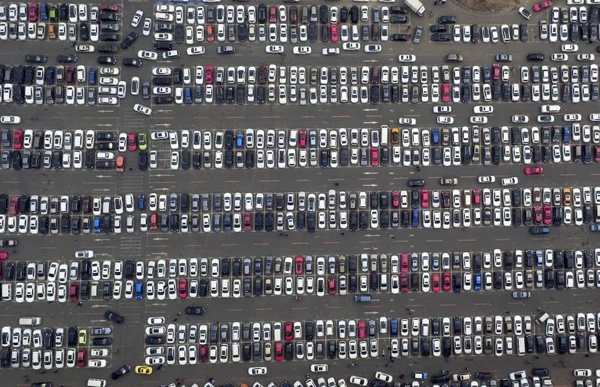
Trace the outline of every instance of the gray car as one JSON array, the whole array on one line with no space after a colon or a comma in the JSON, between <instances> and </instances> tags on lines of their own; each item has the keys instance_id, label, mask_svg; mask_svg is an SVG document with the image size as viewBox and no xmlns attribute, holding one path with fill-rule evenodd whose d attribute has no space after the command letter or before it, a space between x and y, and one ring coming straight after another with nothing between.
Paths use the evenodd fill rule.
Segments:
<instances>
[{"instance_id":1,"label":"gray car","mask_svg":"<svg viewBox=\"0 0 600 387\"><path fill-rule=\"evenodd\" d=\"M2 165L2 169L6 169L5 170L10 168L10 159L11 161L10 155L10 151L6 150L5 149L2 153L2 159L1 161Z\"/></svg>"},{"instance_id":2,"label":"gray car","mask_svg":"<svg viewBox=\"0 0 600 387\"><path fill-rule=\"evenodd\" d=\"M416 27L413 37L413 42L414 44L418 44L421 42L423 27L419 25L419 26Z\"/></svg>"}]
</instances>

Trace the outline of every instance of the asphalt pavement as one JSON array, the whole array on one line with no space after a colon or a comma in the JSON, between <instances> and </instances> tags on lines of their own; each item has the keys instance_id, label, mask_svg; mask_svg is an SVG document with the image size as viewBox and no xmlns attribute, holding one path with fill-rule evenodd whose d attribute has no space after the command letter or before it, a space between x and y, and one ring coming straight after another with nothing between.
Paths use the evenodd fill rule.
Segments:
<instances>
[{"instance_id":1,"label":"asphalt pavement","mask_svg":"<svg viewBox=\"0 0 600 387\"><path fill-rule=\"evenodd\" d=\"M110 378L111 372L127 362L133 366L143 363L143 326L148 316L162 316L187 322L282 321L337 318L407 317L408 307L413 317L521 314L537 314L538 307L551 313L594 312L597 290L536 290L530 300L514 302L508 291L385 295L366 306L353 304L350 296L326 297L306 296L301 303L285 296L242 299L202 299L209 313L201 318L176 316L195 300L145 301L126 300L84 303L82 307L70 303L0 304L3 325L17 325L19 316L42 316L44 326L92 326L101 324L103 312L108 308L125 315L126 323L114 328L110 367L103 370L81 369L40 372L29 369L3 369L6 386L27 386L26 381L52 381L55 386L83 386L88 377ZM156 234L21 236L15 260L70 260L75 250L85 248L118 259L155 259L159 257L198 257L374 253L476 251L502 249L595 248L598 240L583 227L555 227L549 237L533 238L525 228L472 227L468 229L434 230L419 229L375 230L354 233L337 231L273 233L205 234ZM595 186L599 172L595 165L571 164L546 165L544 176L523 177L523 165L436 167L422 167L420 171L403 167L343 167L335 169L305 168L270 170L131 171L121 175L111 171L2 171L3 192L51 195L78 194L104 195L159 192L268 192L345 190L360 191L406 189L406 179L425 178L429 189L439 188L439 177L459 177L459 188L483 188L475 183L477 175L519 176L523 187ZM131 107L142 99L129 96L118 107L28 106L3 106L3 114L21 115L24 128L73 130L82 129L136 131L148 130L269 128L288 129L395 126L399 116L416 116L419 127L436 127L431 104L412 104L283 106L270 104L258 106L156 106L151 118L135 114ZM387 42L381 54L345 53L339 57L291 56L291 44L286 44L286 55L266 56L261 42L236 44L237 54L225 58L216 54L217 43L205 44L208 53L201 57L184 57L172 62L158 61L158 65L258 66L272 64L291 66L366 66L398 65L397 54L414 53L418 65L441 66L446 53L461 53L465 58L463 65L490 65L498 53L511 53L516 59L510 66L524 66L529 52L558 53L559 43L538 42L537 21L548 14L544 11L529 21L530 41L492 44L431 43L427 35L421 44ZM378 370L398 376L416 371L491 371L498 379L517 369L528 369L534 366L551 368L556 385L569 386L573 368L596 368L595 358L581 355L506 357L500 359L490 356L397 359L389 368L387 358L362 360L351 370L344 360L328 361L331 376L347 378L351 374L370 377ZM154 386L184 378L184 385L206 382L212 376L217 384L305 380L309 361L269 362L267 377L248 378L246 364L218 364L187 366L165 366L151 376L127 375L110 386ZM432 1L424 19L410 14L410 28L420 24L427 29L442 14L456 15L463 22L486 24L520 23L524 20L515 13L504 15L472 15L451 3L433 8ZM24 54L44 53L50 56L72 52L71 43L51 42L3 42L5 64L22 64ZM538 115L539 103L494 103L495 113L489 116L491 125L509 125L512 114ZM123 33L129 33L132 11L142 9L150 16L154 2L126 1ZM474 104L452 104L457 125L467 125ZM561 104L564 113L594 113L599 111L595 103ZM138 69L122 68L122 80L139 75L142 81L150 80L151 62ZM119 53L118 58L134 57L138 49L152 49L151 39L141 37L129 50ZM81 63L95 67L95 55L80 55ZM581 52L594 52L596 46L581 43ZM328 45L312 44L316 53ZM351 4L345 0L335 5ZM299 5L321 3L310 1Z\"/></svg>"}]
</instances>

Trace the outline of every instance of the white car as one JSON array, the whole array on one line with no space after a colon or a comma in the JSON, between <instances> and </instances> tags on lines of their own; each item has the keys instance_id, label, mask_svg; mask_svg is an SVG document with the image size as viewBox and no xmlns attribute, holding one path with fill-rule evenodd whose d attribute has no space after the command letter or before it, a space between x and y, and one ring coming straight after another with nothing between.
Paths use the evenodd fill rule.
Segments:
<instances>
[{"instance_id":1,"label":"white car","mask_svg":"<svg viewBox=\"0 0 600 387\"><path fill-rule=\"evenodd\" d=\"M517 177L509 177L507 178L503 178L501 181L501 185L504 186L508 186L517 185L519 181Z\"/></svg>"},{"instance_id":2,"label":"white car","mask_svg":"<svg viewBox=\"0 0 600 387\"><path fill-rule=\"evenodd\" d=\"M326 56L339 55L340 53L340 49L336 47L337 48L333 48L331 47L329 48L323 48L322 51L322 55Z\"/></svg>"},{"instance_id":3,"label":"white car","mask_svg":"<svg viewBox=\"0 0 600 387\"><path fill-rule=\"evenodd\" d=\"M252 376L259 375L266 375L267 373L267 367L252 367L248 368L248 374Z\"/></svg>"},{"instance_id":4,"label":"white car","mask_svg":"<svg viewBox=\"0 0 600 387\"><path fill-rule=\"evenodd\" d=\"M139 104L135 104L133 109L137 112L148 116L152 114L152 109L146 106Z\"/></svg>"},{"instance_id":5,"label":"white car","mask_svg":"<svg viewBox=\"0 0 600 387\"><path fill-rule=\"evenodd\" d=\"M470 123L473 124L486 124L488 121L488 117L484 116L471 116L470 119Z\"/></svg>"},{"instance_id":6,"label":"white car","mask_svg":"<svg viewBox=\"0 0 600 387\"><path fill-rule=\"evenodd\" d=\"M400 117L399 120L399 124L402 125L416 125L416 120L415 118L405 117Z\"/></svg>"},{"instance_id":7,"label":"white car","mask_svg":"<svg viewBox=\"0 0 600 387\"><path fill-rule=\"evenodd\" d=\"M478 105L473 107L474 114L489 114L493 113L494 109L492 105Z\"/></svg>"},{"instance_id":8,"label":"white car","mask_svg":"<svg viewBox=\"0 0 600 387\"><path fill-rule=\"evenodd\" d=\"M412 54L400 54L398 58L399 62L404 63L411 63L416 62L416 56Z\"/></svg>"},{"instance_id":9,"label":"white car","mask_svg":"<svg viewBox=\"0 0 600 387\"><path fill-rule=\"evenodd\" d=\"M191 56L196 55L201 55L205 53L205 48L202 46L197 46L193 47L189 47L187 50L187 54Z\"/></svg>"},{"instance_id":10,"label":"white car","mask_svg":"<svg viewBox=\"0 0 600 387\"><path fill-rule=\"evenodd\" d=\"M437 116L436 120L438 124L445 124L450 125L454 123L454 118L451 116Z\"/></svg>"},{"instance_id":11,"label":"white car","mask_svg":"<svg viewBox=\"0 0 600 387\"><path fill-rule=\"evenodd\" d=\"M551 60L554 61L559 62L563 62L568 61L569 57L568 58L568 54L564 53L552 53L551 56Z\"/></svg>"},{"instance_id":12,"label":"white car","mask_svg":"<svg viewBox=\"0 0 600 387\"><path fill-rule=\"evenodd\" d=\"M441 106L434 106L433 109L433 113L438 114L452 113L452 108L451 106L443 105Z\"/></svg>"},{"instance_id":13,"label":"white car","mask_svg":"<svg viewBox=\"0 0 600 387\"><path fill-rule=\"evenodd\" d=\"M265 52L268 54L280 54L284 53L284 47L281 45L267 45L265 49ZM257 368L262 368L260 367L259 367Z\"/></svg>"},{"instance_id":14,"label":"white car","mask_svg":"<svg viewBox=\"0 0 600 387\"><path fill-rule=\"evenodd\" d=\"M579 48L577 44L563 44L561 47L561 51L565 53L569 53L576 52L580 49Z\"/></svg>"},{"instance_id":15,"label":"white car","mask_svg":"<svg viewBox=\"0 0 600 387\"><path fill-rule=\"evenodd\" d=\"M22 121L21 120L20 116L8 115L10 116L1 116L0 119L0 123L5 124L18 124Z\"/></svg>"},{"instance_id":16,"label":"white car","mask_svg":"<svg viewBox=\"0 0 600 387\"><path fill-rule=\"evenodd\" d=\"M364 49L365 53L377 53L382 51L382 46L378 44L367 44L369 45L365 45Z\"/></svg>"},{"instance_id":17,"label":"white car","mask_svg":"<svg viewBox=\"0 0 600 387\"><path fill-rule=\"evenodd\" d=\"M360 50L361 46L361 44L357 42L345 42L347 43L343 43L342 48L345 51L356 51Z\"/></svg>"},{"instance_id":18,"label":"white car","mask_svg":"<svg viewBox=\"0 0 600 387\"><path fill-rule=\"evenodd\" d=\"M593 54L589 54L585 53L587 54L578 54L577 56L577 60L580 61L594 61L595 59L595 55Z\"/></svg>"},{"instance_id":19,"label":"white car","mask_svg":"<svg viewBox=\"0 0 600 387\"><path fill-rule=\"evenodd\" d=\"M95 48L93 45L83 44L81 45L79 45L75 46L76 53L77 52L87 53L91 53L95 52Z\"/></svg>"},{"instance_id":20,"label":"white car","mask_svg":"<svg viewBox=\"0 0 600 387\"><path fill-rule=\"evenodd\" d=\"M565 114L563 118L565 122L574 122L581 121L582 117L582 115L580 114Z\"/></svg>"},{"instance_id":21,"label":"white car","mask_svg":"<svg viewBox=\"0 0 600 387\"><path fill-rule=\"evenodd\" d=\"M485 184L494 183L496 180L495 176L479 176L478 179L478 183L483 184Z\"/></svg>"},{"instance_id":22,"label":"white car","mask_svg":"<svg viewBox=\"0 0 600 387\"><path fill-rule=\"evenodd\" d=\"M311 54L312 50L313 49L309 46L296 46L294 47L293 48L293 54L298 55L307 55Z\"/></svg>"},{"instance_id":23,"label":"white car","mask_svg":"<svg viewBox=\"0 0 600 387\"><path fill-rule=\"evenodd\" d=\"M515 123L528 123L529 121L529 116L520 114L516 114L512 116L512 122Z\"/></svg>"},{"instance_id":24,"label":"white car","mask_svg":"<svg viewBox=\"0 0 600 387\"><path fill-rule=\"evenodd\" d=\"M131 26L135 28L137 28L140 24L143 18L144 13L140 10L137 10L134 15L132 19Z\"/></svg>"},{"instance_id":25,"label":"white car","mask_svg":"<svg viewBox=\"0 0 600 387\"><path fill-rule=\"evenodd\" d=\"M157 60L158 58L158 54L155 52L144 50L139 50L138 52L138 56L140 59Z\"/></svg>"}]
</instances>

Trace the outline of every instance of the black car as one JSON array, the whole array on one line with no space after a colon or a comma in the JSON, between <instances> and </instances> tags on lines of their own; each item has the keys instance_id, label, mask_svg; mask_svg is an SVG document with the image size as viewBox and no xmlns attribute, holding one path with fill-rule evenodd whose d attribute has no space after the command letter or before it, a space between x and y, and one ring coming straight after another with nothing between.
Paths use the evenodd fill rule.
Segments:
<instances>
[{"instance_id":1,"label":"black car","mask_svg":"<svg viewBox=\"0 0 600 387\"><path fill-rule=\"evenodd\" d=\"M98 337L92 339L92 344L96 346L108 346L112 344L112 338L106 337Z\"/></svg>"},{"instance_id":2,"label":"black car","mask_svg":"<svg viewBox=\"0 0 600 387\"><path fill-rule=\"evenodd\" d=\"M454 16L440 16L438 19L438 24L453 24L457 23L457 18Z\"/></svg>"},{"instance_id":3,"label":"black car","mask_svg":"<svg viewBox=\"0 0 600 387\"><path fill-rule=\"evenodd\" d=\"M550 228L545 226L533 226L529 228L529 230L530 234L535 235L542 235L549 234L550 232Z\"/></svg>"},{"instance_id":4,"label":"black car","mask_svg":"<svg viewBox=\"0 0 600 387\"><path fill-rule=\"evenodd\" d=\"M114 34L109 33L105 34L100 34L100 41L116 42L120 40L120 35L118 34Z\"/></svg>"},{"instance_id":5,"label":"black car","mask_svg":"<svg viewBox=\"0 0 600 387\"><path fill-rule=\"evenodd\" d=\"M124 317L123 317L115 312L110 311L106 311L104 315L104 317L108 320L118 324L122 324L124 321Z\"/></svg>"},{"instance_id":6,"label":"black car","mask_svg":"<svg viewBox=\"0 0 600 387\"><path fill-rule=\"evenodd\" d=\"M102 21L110 21L115 22L119 20L119 15L115 13L104 13L104 12L100 14L100 18L98 18Z\"/></svg>"},{"instance_id":7,"label":"black car","mask_svg":"<svg viewBox=\"0 0 600 387\"><path fill-rule=\"evenodd\" d=\"M74 63L78 61L78 59L77 55L71 54L66 54L62 55L58 55L58 59L57 57L59 63Z\"/></svg>"},{"instance_id":8,"label":"black car","mask_svg":"<svg viewBox=\"0 0 600 387\"><path fill-rule=\"evenodd\" d=\"M119 51L119 47L117 45L113 45L107 44L109 45L100 45L98 48L98 52L101 53L116 53Z\"/></svg>"},{"instance_id":9,"label":"black car","mask_svg":"<svg viewBox=\"0 0 600 387\"><path fill-rule=\"evenodd\" d=\"M405 42L409 40L409 35L407 34L391 34L390 39L392 41L400 41Z\"/></svg>"},{"instance_id":10,"label":"black car","mask_svg":"<svg viewBox=\"0 0 600 387\"><path fill-rule=\"evenodd\" d=\"M431 36L431 41L443 42L447 42L451 41L451 36L447 33L432 33Z\"/></svg>"},{"instance_id":11,"label":"black car","mask_svg":"<svg viewBox=\"0 0 600 387\"><path fill-rule=\"evenodd\" d=\"M141 67L143 63L141 59L129 58L124 58L122 62L124 66L139 67Z\"/></svg>"},{"instance_id":12,"label":"black car","mask_svg":"<svg viewBox=\"0 0 600 387\"><path fill-rule=\"evenodd\" d=\"M120 45L122 49L126 49L138 39L138 34L134 32L131 32L124 38Z\"/></svg>"},{"instance_id":13,"label":"black car","mask_svg":"<svg viewBox=\"0 0 600 387\"><path fill-rule=\"evenodd\" d=\"M204 307L196 307L188 306L190 307L186 307L185 312L189 315L204 315L206 310L205 309Z\"/></svg>"},{"instance_id":14,"label":"black car","mask_svg":"<svg viewBox=\"0 0 600 387\"><path fill-rule=\"evenodd\" d=\"M25 57L25 61L28 63L46 63L47 59L46 55L26 55Z\"/></svg>"},{"instance_id":15,"label":"black car","mask_svg":"<svg viewBox=\"0 0 600 387\"><path fill-rule=\"evenodd\" d=\"M544 61L545 59L545 58L544 54L538 53L532 53L527 55L527 60L530 61Z\"/></svg>"},{"instance_id":16,"label":"black car","mask_svg":"<svg viewBox=\"0 0 600 387\"><path fill-rule=\"evenodd\" d=\"M425 180L421 179L411 179L407 181L407 185L410 187L424 187L425 185Z\"/></svg>"},{"instance_id":17,"label":"black car","mask_svg":"<svg viewBox=\"0 0 600 387\"><path fill-rule=\"evenodd\" d=\"M132 368L129 364L126 364L111 374L112 379L115 380L119 379L122 376L130 372L131 372Z\"/></svg>"},{"instance_id":18,"label":"black car","mask_svg":"<svg viewBox=\"0 0 600 387\"><path fill-rule=\"evenodd\" d=\"M157 104L169 104L173 102L173 97L169 96L156 96L158 97L154 97L154 103Z\"/></svg>"},{"instance_id":19,"label":"black car","mask_svg":"<svg viewBox=\"0 0 600 387\"><path fill-rule=\"evenodd\" d=\"M438 32L445 33L449 30L448 29L446 25L441 25L437 24L439 25L434 25L430 26L430 32L434 33Z\"/></svg>"},{"instance_id":20,"label":"black car","mask_svg":"<svg viewBox=\"0 0 600 387\"><path fill-rule=\"evenodd\" d=\"M147 169L148 165L148 152L146 151L140 151L138 155L138 165L139 169L143 171Z\"/></svg>"},{"instance_id":21,"label":"black car","mask_svg":"<svg viewBox=\"0 0 600 387\"><path fill-rule=\"evenodd\" d=\"M117 62L117 58L112 56L99 56L97 59L98 63L101 64L106 64L110 65L118 63Z\"/></svg>"},{"instance_id":22,"label":"black car","mask_svg":"<svg viewBox=\"0 0 600 387\"><path fill-rule=\"evenodd\" d=\"M158 345L165 344L165 340L164 337L158 336L148 336L147 338L146 336L145 343L148 345Z\"/></svg>"}]
</instances>

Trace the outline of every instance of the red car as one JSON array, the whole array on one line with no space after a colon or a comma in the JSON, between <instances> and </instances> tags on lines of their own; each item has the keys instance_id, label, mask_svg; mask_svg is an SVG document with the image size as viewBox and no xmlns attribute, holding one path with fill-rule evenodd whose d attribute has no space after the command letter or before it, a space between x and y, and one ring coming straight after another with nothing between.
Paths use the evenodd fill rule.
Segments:
<instances>
[{"instance_id":1,"label":"red car","mask_svg":"<svg viewBox=\"0 0 600 387\"><path fill-rule=\"evenodd\" d=\"M116 164L116 171L119 172L123 172L125 167L125 157L123 156L118 156Z\"/></svg>"},{"instance_id":2,"label":"red car","mask_svg":"<svg viewBox=\"0 0 600 387\"><path fill-rule=\"evenodd\" d=\"M10 199L9 210L9 215L12 216L16 216L18 213L19 201L19 197L15 196L12 196Z\"/></svg>"},{"instance_id":3,"label":"red car","mask_svg":"<svg viewBox=\"0 0 600 387\"><path fill-rule=\"evenodd\" d=\"M30 3L29 6L28 12L29 18L29 22L37 22L38 14L38 4L36 3Z\"/></svg>"},{"instance_id":4,"label":"red car","mask_svg":"<svg viewBox=\"0 0 600 387\"><path fill-rule=\"evenodd\" d=\"M0 252L0 260L5 260L7 259L9 255L8 253L3 251L4 252Z\"/></svg>"},{"instance_id":5,"label":"red car","mask_svg":"<svg viewBox=\"0 0 600 387\"><path fill-rule=\"evenodd\" d=\"M400 282L401 292L403 293L407 293L409 290L408 278L407 274L403 273L401 274L400 275Z\"/></svg>"},{"instance_id":6,"label":"red car","mask_svg":"<svg viewBox=\"0 0 600 387\"><path fill-rule=\"evenodd\" d=\"M209 25L207 26L206 27L206 40L210 42L214 41L214 30L213 26Z\"/></svg>"},{"instance_id":7,"label":"red car","mask_svg":"<svg viewBox=\"0 0 600 387\"><path fill-rule=\"evenodd\" d=\"M451 89L449 84L445 83L443 84L442 85L442 99L444 102L448 102L450 101L451 93Z\"/></svg>"},{"instance_id":8,"label":"red car","mask_svg":"<svg viewBox=\"0 0 600 387\"><path fill-rule=\"evenodd\" d=\"M100 11L113 12L118 12L119 8L118 5L114 4L101 4L99 7Z\"/></svg>"},{"instance_id":9,"label":"red car","mask_svg":"<svg viewBox=\"0 0 600 387\"><path fill-rule=\"evenodd\" d=\"M299 133L299 147L302 148L306 148L307 138L307 134L306 130L301 130Z\"/></svg>"},{"instance_id":10,"label":"red car","mask_svg":"<svg viewBox=\"0 0 600 387\"><path fill-rule=\"evenodd\" d=\"M358 326L358 338L365 338L366 336L366 325L364 321L359 321Z\"/></svg>"},{"instance_id":11,"label":"red car","mask_svg":"<svg viewBox=\"0 0 600 387\"><path fill-rule=\"evenodd\" d=\"M440 275L438 274L433 274L432 277L432 288L433 292L439 292L440 290Z\"/></svg>"},{"instance_id":12,"label":"red car","mask_svg":"<svg viewBox=\"0 0 600 387\"><path fill-rule=\"evenodd\" d=\"M78 301L79 287L77 284L72 284L74 285L70 285L70 292L69 294L71 303L72 302L76 302Z\"/></svg>"},{"instance_id":13,"label":"red car","mask_svg":"<svg viewBox=\"0 0 600 387\"><path fill-rule=\"evenodd\" d=\"M206 345L200 345L199 348L199 359L201 363L206 363L208 359L208 346Z\"/></svg>"},{"instance_id":14,"label":"red car","mask_svg":"<svg viewBox=\"0 0 600 387\"><path fill-rule=\"evenodd\" d=\"M278 22L277 21L277 9L275 6L271 6L269 10L269 22L274 23Z\"/></svg>"},{"instance_id":15,"label":"red car","mask_svg":"<svg viewBox=\"0 0 600 387\"><path fill-rule=\"evenodd\" d=\"M13 137L13 141L14 149L22 149L23 145L23 131L19 129L18 129L14 131Z\"/></svg>"},{"instance_id":16,"label":"red car","mask_svg":"<svg viewBox=\"0 0 600 387\"><path fill-rule=\"evenodd\" d=\"M401 257L401 271L403 272L407 272L409 269L409 258L408 254L402 254Z\"/></svg>"},{"instance_id":17,"label":"red car","mask_svg":"<svg viewBox=\"0 0 600 387\"><path fill-rule=\"evenodd\" d=\"M158 218L156 213L152 213L150 219L150 230L155 231L156 231L158 227L157 226Z\"/></svg>"},{"instance_id":18,"label":"red car","mask_svg":"<svg viewBox=\"0 0 600 387\"><path fill-rule=\"evenodd\" d=\"M187 298L187 279L182 279L179 279L179 287L178 285L179 291L179 298L183 299Z\"/></svg>"},{"instance_id":19,"label":"red car","mask_svg":"<svg viewBox=\"0 0 600 387\"><path fill-rule=\"evenodd\" d=\"M213 82L213 76L214 70L213 66L206 66L205 69L205 80L206 84L212 84Z\"/></svg>"},{"instance_id":20,"label":"red car","mask_svg":"<svg viewBox=\"0 0 600 387\"><path fill-rule=\"evenodd\" d=\"M445 271L442 275L442 287L443 291L450 291L451 289L451 278L450 273L446 272Z\"/></svg>"},{"instance_id":21,"label":"red car","mask_svg":"<svg viewBox=\"0 0 600 387\"><path fill-rule=\"evenodd\" d=\"M295 258L295 273L296 275L300 275L303 274L303 269L304 265L303 258L299 256Z\"/></svg>"},{"instance_id":22,"label":"red car","mask_svg":"<svg viewBox=\"0 0 600 387\"><path fill-rule=\"evenodd\" d=\"M331 24L330 29L330 37L332 42L337 42L338 40L338 28L337 24Z\"/></svg>"},{"instance_id":23,"label":"red car","mask_svg":"<svg viewBox=\"0 0 600 387\"><path fill-rule=\"evenodd\" d=\"M392 205L394 208L398 208L400 203L399 192L397 191L393 191L392 194Z\"/></svg>"},{"instance_id":24,"label":"red car","mask_svg":"<svg viewBox=\"0 0 600 387\"><path fill-rule=\"evenodd\" d=\"M275 360L280 362L283 361L283 343L281 342L276 342L275 345Z\"/></svg>"},{"instance_id":25,"label":"red car","mask_svg":"<svg viewBox=\"0 0 600 387\"><path fill-rule=\"evenodd\" d=\"M136 134L134 133L130 133L129 132L127 141L128 149L128 150L133 152L137 150L137 141Z\"/></svg>"},{"instance_id":26,"label":"red car","mask_svg":"<svg viewBox=\"0 0 600 387\"><path fill-rule=\"evenodd\" d=\"M543 1L538 3L533 6L533 10L537 12L539 12L545 9L552 7L552 2L549 0L545 1Z\"/></svg>"},{"instance_id":27,"label":"red car","mask_svg":"<svg viewBox=\"0 0 600 387\"><path fill-rule=\"evenodd\" d=\"M371 149L371 165L374 166L378 166L379 164L379 148L373 147Z\"/></svg>"},{"instance_id":28,"label":"red car","mask_svg":"<svg viewBox=\"0 0 600 387\"><path fill-rule=\"evenodd\" d=\"M286 341L292 341L293 339L293 324L290 322L285 322L284 327L284 337Z\"/></svg>"},{"instance_id":29,"label":"red car","mask_svg":"<svg viewBox=\"0 0 600 387\"><path fill-rule=\"evenodd\" d=\"M492 79L495 80L499 80L500 78L500 65L496 63L495 62L492 66Z\"/></svg>"},{"instance_id":30,"label":"red car","mask_svg":"<svg viewBox=\"0 0 600 387\"><path fill-rule=\"evenodd\" d=\"M252 231L252 225L251 214L249 213L245 213L244 216L244 231L248 232Z\"/></svg>"},{"instance_id":31,"label":"red car","mask_svg":"<svg viewBox=\"0 0 600 387\"><path fill-rule=\"evenodd\" d=\"M428 190L422 190L421 193L421 206L425 208L428 208L429 206L429 194Z\"/></svg>"},{"instance_id":32,"label":"red car","mask_svg":"<svg viewBox=\"0 0 600 387\"><path fill-rule=\"evenodd\" d=\"M600 146L595 146L594 150L595 152L595 160L596 162L600 162Z\"/></svg>"},{"instance_id":33,"label":"red car","mask_svg":"<svg viewBox=\"0 0 600 387\"><path fill-rule=\"evenodd\" d=\"M86 350L84 349L82 349L77 352L77 367L85 367L86 365Z\"/></svg>"},{"instance_id":34,"label":"red car","mask_svg":"<svg viewBox=\"0 0 600 387\"><path fill-rule=\"evenodd\" d=\"M524 171L525 174L528 175L542 175L543 173L543 167L526 167Z\"/></svg>"},{"instance_id":35,"label":"red car","mask_svg":"<svg viewBox=\"0 0 600 387\"><path fill-rule=\"evenodd\" d=\"M75 71L74 67L70 66L68 66L66 70L66 81L68 84L72 84L74 83Z\"/></svg>"},{"instance_id":36,"label":"red car","mask_svg":"<svg viewBox=\"0 0 600 387\"><path fill-rule=\"evenodd\" d=\"M329 295L335 295L336 293L336 283L335 279L328 279L328 289Z\"/></svg>"},{"instance_id":37,"label":"red car","mask_svg":"<svg viewBox=\"0 0 600 387\"><path fill-rule=\"evenodd\" d=\"M548 225L552 223L552 219L551 208L550 206L544 206L543 209L543 223L546 225Z\"/></svg>"},{"instance_id":38,"label":"red car","mask_svg":"<svg viewBox=\"0 0 600 387\"><path fill-rule=\"evenodd\" d=\"M534 221L537 225L538 224L542 223L542 214L541 207L539 206L535 206L534 209Z\"/></svg>"},{"instance_id":39,"label":"red car","mask_svg":"<svg viewBox=\"0 0 600 387\"><path fill-rule=\"evenodd\" d=\"M481 191L478 189L474 189L472 192L472 200L474 205L480 205L481 197Z\"/></svg>"}]
</instances>

